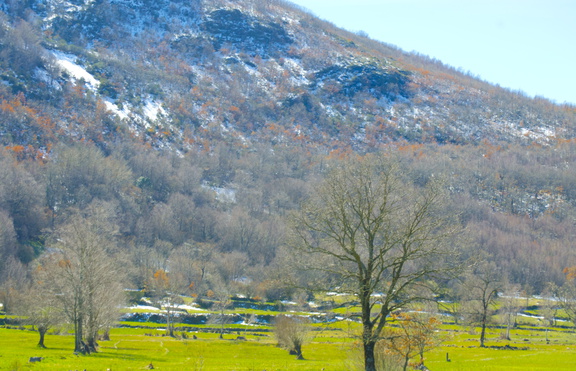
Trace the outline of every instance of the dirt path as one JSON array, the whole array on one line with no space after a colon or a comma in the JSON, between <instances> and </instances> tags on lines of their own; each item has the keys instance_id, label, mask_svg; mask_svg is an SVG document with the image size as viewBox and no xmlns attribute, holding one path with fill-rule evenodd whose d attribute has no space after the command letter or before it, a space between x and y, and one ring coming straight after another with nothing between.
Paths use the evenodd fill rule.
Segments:
<instances>
[{"instance_id":1,"label":"dirt path","mask_svg":"<svg viewBox=\"0 0 576 371\"><path fill-rule=\"evenodd\" d=\"M165 347L164 346L164 345L163 341L160 342L160 346L163 350L164 349L164 355L167 355L169 353L169 349Z\"/></svg>"}]
</instances>

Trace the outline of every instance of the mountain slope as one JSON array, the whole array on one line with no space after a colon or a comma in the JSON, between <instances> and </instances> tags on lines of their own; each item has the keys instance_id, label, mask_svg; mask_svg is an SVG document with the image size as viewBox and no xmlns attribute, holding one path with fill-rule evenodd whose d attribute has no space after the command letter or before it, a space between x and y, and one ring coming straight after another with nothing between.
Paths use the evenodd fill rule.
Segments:
<instances>
[{"instance_id":1,"label":"mountain slope","mask_svg":"<svg viewBox=\"0 0 576 371\"><path fill-rule=\"evenodd\" d=\"M132 138L149 143L156 147L186 151L196 146L209 146L223 139L248 147L260 141L369 151L394 142L490 143L548 143L574 137L576 118L574 107L557 106L547 101L530 99L474 79L427 58L403 53L384 44L340 30L284 2L274 1L92 0L30 0L23 2L8 2L2 6L0 39L2 43L0 68L2 109L2 145L29 145L42 152L59 140L92 140L105 147L107 141Z\"/></svg>"},{"instance_id":2,"label":"mountain slope","mask_svg":"<svg viewBox=\"0 0 576 371\"><path fill-rule=\"evenodd\" d=\"M118 230L114 241L122 252L133 287L143 287L154 271L168 268L184 272L200 294L210 287L209 276L221 277L246 294L278 299L290 298L279 286L289 227L288 215L299 207L319 181L348 154L381 151L396 157L408 181L420 186L440 177L445 178L450 207L470 233L470 246L462 246L463 254L482 252L502 269L511 282L542 292L548 282L562 283L564 268L575 265L576 171L575 108L527 98L483 82L424 57L407 53L358 35L345 32L281 1L87 0L12 0L0 3L0 161L0 283L23 282L27 264L36 259L67 220L80 214L106 218Z\"/></svg>"}]
</instances>

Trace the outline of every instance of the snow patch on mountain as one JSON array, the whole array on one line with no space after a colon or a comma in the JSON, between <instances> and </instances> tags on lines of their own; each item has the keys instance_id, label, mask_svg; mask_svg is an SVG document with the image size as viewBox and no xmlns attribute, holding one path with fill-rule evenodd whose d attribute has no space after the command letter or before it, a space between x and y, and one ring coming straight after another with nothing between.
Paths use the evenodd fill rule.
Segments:
<instances>
[{"instance_id":1,"label":"snow patch on mountain","mask_svg":"<svg viewBox=\"0 0 576 371\"><path fill-rule=\"evenodd\" d=\"M103 102L108 110L112 112L122 119L127 119L131 113L130 110L125 107L121 110L116 104L111 101L113 100L106 98L108 99L103 99Z\"/></svg>"},{"instance_id":2,"label":"snow patch on mountain","mask_svg":"<svg viewBox=\"0 0 576 371\"><path fill-rule=\"evenodd\" d=\"M215 199L223 203L236 203L236 190L231 188L218 187L214 186L205 183L202 184L202 188L213 191L215 196Z\"/></svg>"},{"instance_id":3,"label":"snow patch on mountain","mask_svg":"<svg viewBox=\"0 0 576 371\"><path fill-rule=\"evenodd\" d=\"M145 103L143 110L144 115L150 120L155 121L160 117L158 116L165 116L167 112L163 109L162 104L158 102L150 99L147 99Z\"/></svg>"},{"instance_id":4,"label":"snow patch on mountain","mask_svg":"<svg viewBox=\"0 0 576 371\"><path fill-rule=\"evenodd\" d=\"M56 59L56 62L58 66L72 77L72 82L77 85L78 82L83 80L91 91L96 92L100 84L98 80L81 66L76 63L76 56L69 54L64 53L60 51L52 51L52 53Z\"/></svg>"},{"instance_id":5,"label":"snow patch on mountain","mask_svg":"<svg viewBox=\"0 0 576 371\"><path fill-rule=\"evenodd\" d=\"M39 68L35 68L33 75L35 79L41 81L46 84L46 86L53 90L61 91L63 89L62 88L58 83L45 69Z\"/></svg>"}]
</instances>

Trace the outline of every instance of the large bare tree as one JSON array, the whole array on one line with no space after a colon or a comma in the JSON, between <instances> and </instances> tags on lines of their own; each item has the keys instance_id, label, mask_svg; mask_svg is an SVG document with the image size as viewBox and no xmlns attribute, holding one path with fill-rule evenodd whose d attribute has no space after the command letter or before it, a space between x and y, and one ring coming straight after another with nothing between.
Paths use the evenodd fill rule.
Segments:
<instances>
[{"instance_id":1,"label":"large bare tree","mask_svg":"<svg viewBox=\"0 0 576 371\"><path fill-rule=\"evenodd\" d=\"M455 266L456 257L453 238L458 228L450 213L446 211L444 193L438 183L430 181L426 187L415 187L400 170L397 162L390 157L369 155L361 158L353 158L345 161L329 174L295 216L293 228L295 254L301 266L318 273L314 284L321 288L320 282L327 283L341 292L352 294L361 306L362 333L361 340L363 347L365 370L376 371L374 349L387 322L388 314L424 297L422 288L433 278L444 275Z\"/></svg>"},{"instance_id":2,"label":"large bare tree","mask_svg":"<svg viewBox=\"0 0 576 371\"><path fill-rule=\"evenodd\" d=\"M106 223L96 217L84 217L80 215L58 230L57 237L49 246L48 251L41 261L41 269L46 288L50 290L58 301L66 317L74 325L75 341L74 351L78 353L89 353L97 350L97 340L98 332L110 326L110 322L118 317L120 305L123 300L123 291L120 279L121 275L110 254L113 249L113 242L109 227Z\"/></svg>"},{"instance_id":3,"label":"large bare tree","mask_svg":"<svg viewBox=\"0 0 576 371\"><path fill-rule=\"evenodd\" d=\"M491 320L495 310L496 301L498 297L498 292L502 289L501 275L498 269L494 263L489 263L485 261L481 261L473 266L465 275L461 286L463 303L462 304L462 311L470 325L477 325L481 327L480 340L480 347L484 347L486 338L486 329Z\"/></svg>"}]
</instances>

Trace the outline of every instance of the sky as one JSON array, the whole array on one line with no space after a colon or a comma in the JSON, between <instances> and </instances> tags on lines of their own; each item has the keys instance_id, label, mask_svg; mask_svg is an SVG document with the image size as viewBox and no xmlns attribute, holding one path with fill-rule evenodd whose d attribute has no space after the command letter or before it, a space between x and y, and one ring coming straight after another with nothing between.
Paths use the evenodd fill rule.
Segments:
<instances>
[{"instance_id":1,"label":"sky","mask_svg":"<svg viewBox=\"0 0 576 371\"><path fill-rule=\"evenodd\" d=\"M394 45L407 52L416 52L439 60L448 65L462 70L491 83L516 91L520 91L531 97L544 97L560 104L565 103L576 105L576 0L289 0L321 18L349 31L364 31L373 39Z\"/></svg>"}]
</instances>

